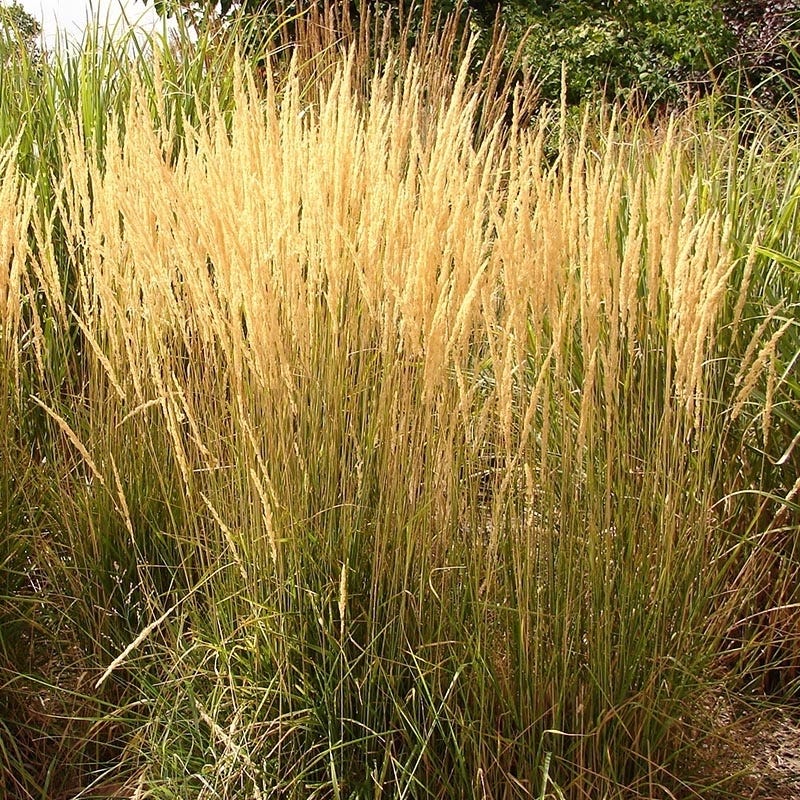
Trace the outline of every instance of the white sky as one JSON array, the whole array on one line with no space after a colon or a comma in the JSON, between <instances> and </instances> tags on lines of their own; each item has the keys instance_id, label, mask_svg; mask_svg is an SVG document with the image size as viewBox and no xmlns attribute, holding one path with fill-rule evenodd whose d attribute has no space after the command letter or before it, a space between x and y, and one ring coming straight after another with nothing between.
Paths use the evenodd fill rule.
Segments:
<instances>
[{"instance_id":1,"label":"white sky","mask_svg":"<svg viewBox=\"0 0 800 800\"><path fill-rule=\"evenodd\" d=\"M92 19L98 14L102 26L108 25L113 27L115 23L124 24L121 20L123 13L130 21L150 28L160 22L151 2L146 5L140 0L21 0L21 5L41 23L46 46L52 46L59 31L63 31L71 38L80 39L88 19Z\"/></svg>"}]
</instances>

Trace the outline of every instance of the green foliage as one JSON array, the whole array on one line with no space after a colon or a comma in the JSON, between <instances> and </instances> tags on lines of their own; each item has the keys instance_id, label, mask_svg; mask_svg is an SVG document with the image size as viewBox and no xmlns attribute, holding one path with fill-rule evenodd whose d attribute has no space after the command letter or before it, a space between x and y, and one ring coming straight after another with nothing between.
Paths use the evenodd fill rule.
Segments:
<instances>
[{"instance_id":1,"label":"green foliage","mask_svg":"<svg viewBox=\"0 0 800 800\"><path fill-rule=\"evenodd\" d=\"M528 32L524 47L526 59L542 83L544 97L551 99L559 97L562 63L566 69L570 101L575 102L601 88L614 98L636 91L651 99L676 100L687 81L706 76L710 68L728 55L733 40L720 15L709 0L625 0L618 2L575 0L555 4L533 3L513 0L503 18L513 30L512 38L518 41Z\"/></svg>"},{"instance_id":2,"label":"green foliage","mask_svg":"<svg viewBox=\"0 0 800 800\"><path fill-rule=\"evenodd\" d=\"M567 71L570 103L602 90L611 98L637 93L648 100L674 101L680 97L688 82L706 83L715 66L732 56L735 38L713 0L567 0L557 3L550 0L510 0L505 6L486 0L469 0L461 5L448 0L434 0L429 4L432 18L459 10L470 15L470 28L487 47L496 17L510 31L509 52L522 43L526 63L537 75L544 99L555 100L560 97L562 63ZM255 1L225 2L217 6L201 0L153 0L161 14L181 14L195 21L211 18L222 19L240 13L271 20L298 13L312 4ZM396 19L422 14L421 6L393 1L350 5L350 14L356 21L367 7L379 12L391 11Z\"/></svg>"},{"instance_id":3,"label":"green foliage","mask_svg":"<svg viewBox=\"0 0 800 800\"><path fill-rule=\"evenodd\" d=\"M800 46L800 10L792 0L728 0L724 9L725 19L735 38L735 61L739 77L750 95L771 106L790 104L800 86L800 62L797 57Z\"/></svg>"},{"instance_id":4,"label":"green foliage","mask_svg":"<svg viewBox=\"0 0 800 800\"><path fill-rule=\"evenodd\" d=\"M634 95L648 104L670 104L698 92L704 93L721 79L735 93L745 86L748 93L773 105L785 101L798 84L797 53L800 42L797 13L788 2L769 3L764 0L733 0L723 5L711 0L512 0L502 4L493 0L432 0L416 3L399 0L350 0L346 2L303 0L225 0L219 4L203 0L141 0L163 15L181 18L197 30L209 25L217 32L222 26L241 34L242 27L229 28L232 20L248 20L248 32L260 41L282 28L281 44L304 39L298 20L317 14L341 34L358 29L365 21L390 14L392 34L400 48L414 43L430 30L426 22L456 14L462 27L478 38L478 52L487 52L496 20L508 31L506 59L521 45L524 62L536 76L543 100L560 100L562 68L566 68L569 104L577 104L586 97L600 93L613 100Z\"/></svg>"},{"instance_id":5,"label":"green foliage","mask_svg":"<svg viewBox=\"0 0 800 800\"><path fill-rule=\"evenodd\" d=\"M34 16L28 13L18 1L14 0L10 5L4 5L0 6L0 25L4 28L14 28L26 42L32 42L41 32L41 26Z\"/></svg>"},{"instance_id":6,"label":"green foliage","mask_svg":"<svg viewBox=\"0 0 800 800\"><path fill-rule=\"evenodd\" d=\"M5 60L12 56L16 49L20 48L32 56L38 56L37 40L41 33L41 26L37 19L27 12L17 0L13 0L12 4L0 6L0 58Z\"/></svg>"}]
</instances>

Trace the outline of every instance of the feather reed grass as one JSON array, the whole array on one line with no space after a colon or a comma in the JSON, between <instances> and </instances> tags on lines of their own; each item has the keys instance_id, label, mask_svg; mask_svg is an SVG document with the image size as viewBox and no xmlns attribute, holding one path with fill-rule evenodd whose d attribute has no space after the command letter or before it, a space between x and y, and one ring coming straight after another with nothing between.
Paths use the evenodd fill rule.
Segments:
<instances>
[{"instance_id":1,"label":"feather reed grass","mask_svg":"<svg viewBox=\"0 0 800 800\"><path fill-rule=\"evenodd\" d=\"M42 556L38 559L91 679L93 701L125 709L126 729L113 737L104 758L139 797L655 797L703 786L703 776L686 771L699 739L693 720L732 625L754 599L743 590L724 600L731 575L757 557L748 535L731 550L730 514L736 490L725 454L761 384L770 386L770 416L782 410L783 345L797 325L777 311L756 321L753 287L762 269L714 176L704 174L691 117L651 125L608 109L587 113L574 139L548 110L528 125L487 112L487 80L471 81L467 57L447 80L431 76L432 54L389 58L367 72L354 44L311 84L299 59L257 75L233 56L226 82L178 119L164 72L130 79L95 136L78 115L60 120L52 135L58 166L49 200L36 195L41 170L20 177L18 153L6 158L0 192L0 253L14 252L1 278L5 363L22 362L6 375L41 447ZM552 130L561 128L557 158L547 157ZM759 244L775 244L758 220Z\"/></svg>"}]
</instances>

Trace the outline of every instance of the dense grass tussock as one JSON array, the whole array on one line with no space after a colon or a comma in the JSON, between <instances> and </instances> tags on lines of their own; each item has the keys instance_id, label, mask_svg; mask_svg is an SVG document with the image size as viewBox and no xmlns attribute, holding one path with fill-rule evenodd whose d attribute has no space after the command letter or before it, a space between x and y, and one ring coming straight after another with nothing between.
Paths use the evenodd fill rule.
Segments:
<instances>
[{"instance_id":1,"label":"dense grass tussock","mask_svg":"<svg viewBox=\"0 0 800 800\"><path fill-rule=\"evenodd\" d=\"M241 64L230 74L230 98L211 98L194 120L172 114L170 84L130 81L130 97L104 119L100 139L78 117L55 128L51 195L36 196L42 173L22 175L13 140L4 152L0 190L0 288L2 415L3 602L0 785L9 796L108 796L113 790L135 797L657 797L703 790L695 754L709 725L702 701L722 661L739 682L778 671L788 692L798 665L797 618L791 611L796 552L798 390L791 376L797 359L796 166L766 133L758 169L721 123L704 128L694 112L653 126L606 109L571 136L559 115L544 112L530 124L478 124L484 97L465 71L433 92L414 57L378 68L365 91L357 65L344 55L316 90L292 71L260 90ZM768 195L749 192L741 176L769 171ZM764 574L784 576L783 589L764 603ZM778 608L783 627L763 626L763 613ZM780 226L763 209L772 200L785 216Z\"/></svg>"}]
</instances>

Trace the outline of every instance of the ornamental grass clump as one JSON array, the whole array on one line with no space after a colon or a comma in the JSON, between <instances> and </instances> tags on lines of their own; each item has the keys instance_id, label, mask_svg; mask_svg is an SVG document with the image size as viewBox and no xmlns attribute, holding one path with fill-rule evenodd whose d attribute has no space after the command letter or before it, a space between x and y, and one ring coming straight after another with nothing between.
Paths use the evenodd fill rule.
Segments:
<instances>
[{"instance_id":1,"label":"ornamental grass clump","mask_svg":"<svg viewBox=\"0 0 800 800\"><path fill-rule=\"evenodd\" d=\"M731 570L752 552L746 536L733 547L722 501L729 492L726 440L790 326L751 323L753 261L724 202L711 202L714 180L698 169L690 116L651 125L609 109L587 114L574 138L563 127L551 158L559 117L545 110L530 125L485 114L485 98L464 64L451 81L427 79L430 62L389 60L366 75L352 52L337 58L325 81L308 85L296 60L277 78L266 68L263 86L236 60L224 98L211 93L202 113L174 122L167 83L132 81L122 110L110 114L102 141L88 136L80 119L56 128L60 168L49 212L28 219L36 184L19 177L9 155L0 201L16 250L0 280L4 338L10 392L30 422L26 433L4 418L4 432L37 440L38 577L83 676L71 689L96 709L87 736L103 740L81 788L121 785L137 797L658 797L704 782L688 768L703 733L702 701L736 610L725 594ZM736 346L749 354L733 387L730 326L750 325Z\"/></svg>"}]
</instances>

